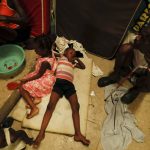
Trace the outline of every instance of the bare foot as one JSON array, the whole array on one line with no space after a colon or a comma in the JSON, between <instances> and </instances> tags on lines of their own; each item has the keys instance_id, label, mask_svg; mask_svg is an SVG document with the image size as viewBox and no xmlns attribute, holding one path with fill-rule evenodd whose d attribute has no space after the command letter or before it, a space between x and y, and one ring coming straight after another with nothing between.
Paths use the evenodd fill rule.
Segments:
<instances>
[{"instance_id":1,"label":"bare foot","mask_svg":"<svg viewBox=\"0 0 150 150\"><path fill-rule=\"evenodd\" d=\"M90 142L90 141L86 139L87 138L82 135L75 135L74 138L74 140L78 142L83 142L81 143L87 146L89 146Z\"/></svg>"},{"instance_id":2,"label":"bare foot","mask_svg":"<svg viewBox=\"0 0 150 150\"><path fill-rule=\"evenodd\" d=\"M33 109L31 109L30 114L27 115L27 119L29 119L33 117L39 113L39 109L36 107Z\"/></svg>"},{"instance_id":3,"label":"bare foot","mask_svg":"<svg viewBox=\"0 0 150 150\"><path fill-rule=\"evenodd\" d=\"M41 136L37 136L37 137L34 142L33 144L33 148L38 148L42 140L44 139L45 135L45 134Z\"/></svg>"}]
</instances>

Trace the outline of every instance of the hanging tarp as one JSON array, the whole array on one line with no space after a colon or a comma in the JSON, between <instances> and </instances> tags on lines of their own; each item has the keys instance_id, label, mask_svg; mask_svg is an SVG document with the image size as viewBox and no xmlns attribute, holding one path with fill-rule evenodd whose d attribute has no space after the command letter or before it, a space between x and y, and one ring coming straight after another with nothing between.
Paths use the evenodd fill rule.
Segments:
<instances>
[{"instance_id":1,"label":"hanging tarp","mask_svg":"<svg viewBox=\"0 0 150 150\"><path fill-rule=\"evenodd\" d=\"M57 34L60 36L64 36L68 39L73 39L77 40L82 43L83 43L84 47L90 52L102 57L107 58L112 58L114 55L116 51L131 19L136 9L140 2L140 0L57 0L56 7L56 26Z\"/></svg>"}]
</instances>

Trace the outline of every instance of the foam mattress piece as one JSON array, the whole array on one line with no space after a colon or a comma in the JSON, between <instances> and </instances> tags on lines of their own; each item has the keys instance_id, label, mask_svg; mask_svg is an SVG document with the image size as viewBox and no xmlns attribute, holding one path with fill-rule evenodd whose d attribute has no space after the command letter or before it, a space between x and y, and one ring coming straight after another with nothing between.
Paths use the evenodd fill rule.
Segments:
<instances>
[{"instance_id":1,"label":"foam mattress piece","mask_svg":"<svg viewBox=\"0 0 150 150\"><path fill-rule=\"evenodd\" d=\"M80 106L80 121L81 131L85 136L86 130L87 119L88 111L88 106L90 95L91 76L92 66L92 59L86 58L84 58L80 60L82 60L86 66L86 70L75 69L74 72L74 82L78 97L78 99ZM70 105L68 101L65 97L64 97L59 100L57 104L54 112L48 126L46 130L47 131L64 134L68 134L73 135L74 133L74 129L72 117L72 113ZM16 107L14 109L12 113L12 117L17 120L22 122L22 126L28 128L34 129L36 130L40 130L41 123L48 103L49 101L50 95L46 95L48 96L43 97L41 102L38 106L40 110L39 114L31 119L26 119L26 115L25 104L22 98L20 100Z\"/></svg>"}]
</instances>

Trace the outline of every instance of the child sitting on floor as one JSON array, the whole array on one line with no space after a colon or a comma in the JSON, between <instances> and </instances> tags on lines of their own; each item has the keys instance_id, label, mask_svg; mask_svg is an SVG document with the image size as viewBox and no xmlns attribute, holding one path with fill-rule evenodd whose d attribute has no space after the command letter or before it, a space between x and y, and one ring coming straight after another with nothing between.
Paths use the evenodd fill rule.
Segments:
<instances>
[{"instance_id":1,"label":"child sitting on floor","mask_svg":"<svg viewBox=\"0 0 150 150\"><path fill-rule=\"evenodd\" d=\"M59 99L64 95L68 100L71 106L73 122L75 130L74 140L82 142L83 144L88 146L90 143L90 141L86 139L87 138L83 136L80 130L80 122L79 109L79 105L77 96L75 88L72 82L73 80L73 68L76 67L81 69L85 69L85 65L83 63L80 59L76 58L76 53L74 49L69 47L69 48L66 49L63 56L58 60L58 65L56 71L56 81L53 87L53 88L48 106L46 112L45 112L41 127L40 131L34 143L34 147L38 147L41 141L44 137L46 128L47 127L53 113L56 105Z\"/></svg>"},{"instance_id":2,"label":"child sitting on floor","mask_svg":"<svg viewBox=\"0 0 150 150\"><path fill-rule=\"evenodd\" d=\"M40 56L36 63L35 71L30 73L24 78L21 81L20 92L24 99L27 103L31 109L30 114L27 115L28 120L29 119L38 114L39 110L36 104L40 103L42 97L50 93L52 89L53 85L55 81L55 77L53 74L56 68L57 62L56 64L56 60L53 54L52 53L51 49L53 42L48 36L44 35L38 37L35 42L36 44L35 52Z\"/></svg>"}]
</instances>

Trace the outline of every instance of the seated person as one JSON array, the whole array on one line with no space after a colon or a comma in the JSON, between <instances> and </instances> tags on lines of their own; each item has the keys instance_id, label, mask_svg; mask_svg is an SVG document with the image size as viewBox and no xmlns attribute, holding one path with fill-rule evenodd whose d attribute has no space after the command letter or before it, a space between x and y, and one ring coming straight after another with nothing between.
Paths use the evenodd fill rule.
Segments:
<instances>
[{"instance_id":1,"label":"seated person","mask_svg":"<svg viewBox=\"0 0 150 150\"><path fill-rule=\"evenodd\" d=\"M133 87L129 89L127 93L121 98L121 101L126 104L128 104L134 101L134 99L138 96L140 92L149 92L150 90L150 73L149 69L150 65L150 28L149 26L142 29L140 34L136 35L136 37L133 43L132 42L126 43L121 45L116 55L114 70L109 76L100 78L98 81L98 85L99 87L103 87L114 83L119 82L122 76L127 76L132 70L134 66L133 65L134 51L137 51L143 54L146 63L146 67L144 67L148 69L139 69L133 74L136 74L136 78L137 77Z\"/></svg>"},{"instance_id":2,"label":"seated person","mask_svg":"<svg viewBox=\"0 0 150 150\"><path fill-rule=\"evenodd\" d=\"M27 27L27 19L25 13L23 9L20 5L18 0L0 0L0 45L8 43L15 43L24 41L29 37L30 31L30 27Z\"/></svg>"}]
</instances>

